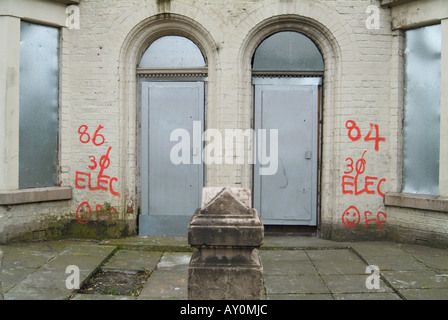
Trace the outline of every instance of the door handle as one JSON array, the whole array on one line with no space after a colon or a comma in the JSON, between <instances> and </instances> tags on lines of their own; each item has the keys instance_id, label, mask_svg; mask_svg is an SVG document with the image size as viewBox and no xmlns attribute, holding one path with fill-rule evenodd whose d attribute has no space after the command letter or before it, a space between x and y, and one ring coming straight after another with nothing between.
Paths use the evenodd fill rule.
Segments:
<instances>
[{"instance_id":1,"label":"door handle","mask_svg":"<svg viewBox=\"0 0 448 320\"><path fill-rule=\"evenodd\" d=\"M308 150L305 152L305 158L307 159L311 159L312 157L312 152Z\"/></svg>"},{"instance_id":2,"label":"door handle","mask_svg":"<svg viewBox=\"0 0 448 320\"><path fill-rule=\"evenodd\" d=\"M200 147L194 147L192 153L193 156L197 156L200 155Z\"/></svg>"}]
</instances>

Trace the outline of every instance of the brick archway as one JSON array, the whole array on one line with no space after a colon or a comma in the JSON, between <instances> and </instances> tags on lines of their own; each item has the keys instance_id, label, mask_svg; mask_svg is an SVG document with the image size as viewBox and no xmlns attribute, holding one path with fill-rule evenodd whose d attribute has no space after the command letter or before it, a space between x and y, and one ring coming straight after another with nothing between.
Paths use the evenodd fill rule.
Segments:
<instances>
[{"instance_id":1,"label":"brick archway","mask_svg":"<svg viewBox=\"0 0 448 320\"><path fill-rule=\"evenodd\" d=\"M197 22L185 16L171 13L152 16L138 23L129 33L123 43L119 58L120 64L119 74L120 78L120 113L121 131L120 135L123 147L122 159L123 163L134 164L136 166L124 166L122 172L123 179L128 188L128 193L135 196L133 205L138 208L141 202L139 183L140 168L139 147L139 127L138 123L139 111L139 104L137 66L149 44L161 37L169 35L176 35L188 38L198 46L206 60L208 71L208 86L207 97L210 107L215 107L213 101L217 95L215 83L216 79L216 71L219 67L219 62L215 51L216 45L208 31Z\"/></svg>"},{"instance_id":2,"label":"brick archway","mask_svg":"<svg viewBox=\"0 0 448 320\"><path fill-rule=\"evenodd\" d=\"M319 163L319 176L320 186L335 185L334 176L330 173L334 171L332 158L338 157L338 145L332 142L335 136L331 133L338 128L338 119L341 109L339 96L341 82L342 56L341 48L338 40L331 30L322 23L311 17L289 14L269 17L252 27L241 45L239 60L240 81L240 101L244 101L239 107L244 109L247 115L246 124L249 128L253 110L252 91L250 84L252 77L251 63L253 55L261 42L269 36L282 31L293 31L301 33L311 39L319 49L323 57L325 68L323 79L323 91L321 107L323 124L320 131L320 143L319 148L321 153ZM319 186L317 227L324 238L331 228L333 217L332 209L335 200L330 191ZM252 167L245 166L245 175L251 176ZM344 37L352 36L349 32Z\"/></svg>"}]
</instances>

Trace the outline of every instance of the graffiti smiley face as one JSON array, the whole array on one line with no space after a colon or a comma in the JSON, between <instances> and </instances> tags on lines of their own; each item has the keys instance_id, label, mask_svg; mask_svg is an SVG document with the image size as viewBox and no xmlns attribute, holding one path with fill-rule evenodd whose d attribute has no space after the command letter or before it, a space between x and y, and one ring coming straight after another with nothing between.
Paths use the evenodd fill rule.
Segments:
<instances>
[{"instance_id":1,"label":"graffiti smiley face","mask_svg":"<svg viewBox=\"0 0 448 320\"><path fill-rule=\"evenodd\" d=\"M357 226L359 224L360 220L360 214L358 209L354 206L351 206L345 210L342 216L342 222L345 227L349 228L353 228Z\"/></svg>"},{"instance_id":2,"label":"graffiti smiley face","mask_svg":"<svg viewBox=\"0 0 448 320\"><path fill-rule=\"evenodd\" d=\"M92 210L88 202L82 202L78 207L76 211L76 217L79 223L84 224L88 223L90 220L92 214Z\"/></svg>"}]
</instances>

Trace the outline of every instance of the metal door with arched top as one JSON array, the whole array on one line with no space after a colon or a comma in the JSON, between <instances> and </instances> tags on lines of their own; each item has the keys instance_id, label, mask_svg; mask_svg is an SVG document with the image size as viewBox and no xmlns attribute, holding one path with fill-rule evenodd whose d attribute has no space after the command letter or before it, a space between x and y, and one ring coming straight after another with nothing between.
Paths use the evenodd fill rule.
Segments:
<instances>
[{"instance_id":1,"label":"metal door with arched top","mask_svg":"<svg viewBox=\"0 0 448 320\"><path fill-rule=\"evenodd\" d=\"M258 154L268 153L272 150L277 150L278 169L274 174L262 175L260 169L264 167L258 160L254 166L253 185L254 205L265 225L298 225L317 226L319 144L319 126L320 90L324 68L323 59L318 49L310 39L300 33L287 31L274 34L263 41L256 50L253 60L254 112L254 128L257 132L261 130L278 130L278 140L267 139L264 143L257 142L257 148L267 148ZM277 143L276 148L272 148L272 143Z\"/></svg>"},{"instance_id":2,"label":"metal door with arched top","mask_svg":"<svg viewBox=\"0 0 448 320\"><path fill-rule=\"evenodd\" d=\"M203 135L205 104L206 64L199 48L189 39L177 36L165 36L152 43L143 56L138 71L140 78L141 116L140 122L141 128L140 182L141 188L141 213L139 217L139 235L186 235L189 222L196 209L200 207L204 177L203 165L197 158L201 154L192 148L194 144L193 137ZM191 147L181 150L187 153L178 155L187 160L180 163L172 158L173 148L181 142ZM184 134L173 139L173 133L180 132Z\"/></svg>"}]
</instances>

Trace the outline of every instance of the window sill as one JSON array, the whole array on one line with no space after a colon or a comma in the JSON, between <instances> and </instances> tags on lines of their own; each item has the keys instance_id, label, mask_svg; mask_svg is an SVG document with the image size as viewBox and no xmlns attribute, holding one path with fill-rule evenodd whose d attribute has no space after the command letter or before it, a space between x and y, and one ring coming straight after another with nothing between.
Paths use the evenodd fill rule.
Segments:
<instances>
[{"instance_id":1,"label":"window sill","mask_svg":"<svg viewBox=\"0 0 448 320\"><path fill-rule=\"evenodd\" d=\"M50 1L57 2L69 5L72 4L79 5L80 1L81 0L52 0Z\"/></svg>"},{"instance_id":2,"label":"window sill","mask_svg":"<svg viewBox=\"0 0 448 320\"><path fill-rule=\"evenodd\" d=\"M70 200L72 197L72 187L49 187L47 188L39 188L23 189L11 191L0 191L0 205L16 205L30 203L46 202L53 201Z\"/></svg>"},{"instance_id":3,"label":"window sill","mask_svg":"<svg viewBox=\"0 0 448 320\"><path fill-rule=\"evenodd\" d=\"M393 7L410 2L415 1L413 0L381 0L381 5L384 9L385 7L388 8Z\"/></svg>"},{"instance_id":4,"label":"window sill","mask_svg":"<svg viewBox=\"0 0 448 320\"><path fill-rule=\"evenodd\" d=\"M401 193L386 193L384 200L384 204L387 206L408 208L426 210L431 211L444 212L448 212L448 199L436 196L426 195L411 194Z\"/></svg>"}]
</instances>

